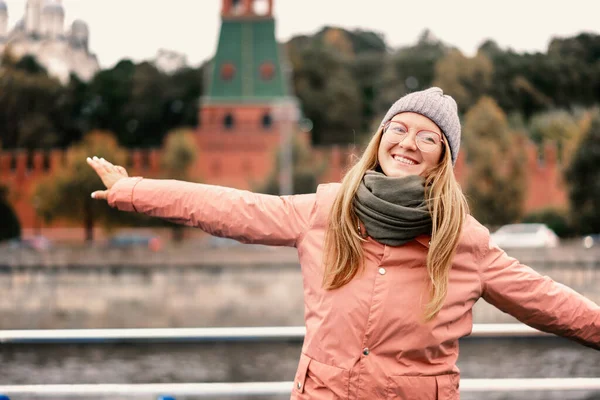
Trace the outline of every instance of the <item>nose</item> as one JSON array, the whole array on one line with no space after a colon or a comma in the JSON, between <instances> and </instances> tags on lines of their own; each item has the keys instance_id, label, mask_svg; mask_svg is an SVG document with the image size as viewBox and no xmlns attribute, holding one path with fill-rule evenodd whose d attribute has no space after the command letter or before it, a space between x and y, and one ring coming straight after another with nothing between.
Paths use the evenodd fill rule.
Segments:
<instances>
[{"instance_id":1,"label":"nose","mask_svg":"<svg viewBox=\"0 0 600 400\"><path fill-rule=\"evenodd\" d=\"M418 147L417 148L416 139L416 134L413 134L409 133L398 143L400 147L411 150L416 151Z\"/></svg>"}]
</instances>

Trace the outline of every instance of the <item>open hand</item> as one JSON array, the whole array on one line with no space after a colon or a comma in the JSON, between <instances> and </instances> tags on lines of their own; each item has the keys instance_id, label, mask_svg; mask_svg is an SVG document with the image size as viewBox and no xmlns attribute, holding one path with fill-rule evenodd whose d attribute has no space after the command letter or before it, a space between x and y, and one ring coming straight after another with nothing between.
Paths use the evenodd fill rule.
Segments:
<instances>
[{"instance_id":1,"label":"open hand","mask_svg":"<svg viewBox=\"0 0 600 400\"><path fill-rule=\"evenodd\" d=\"M109 191L118 180L128 177L126 169L122 166L114 165L103 158L99 158L95 156L92 158L88 157L86 160L88 164L92 167L101 179L107 190L94 191L90 196L95 199L107 200Z\"/></svg>"}]
</instances>

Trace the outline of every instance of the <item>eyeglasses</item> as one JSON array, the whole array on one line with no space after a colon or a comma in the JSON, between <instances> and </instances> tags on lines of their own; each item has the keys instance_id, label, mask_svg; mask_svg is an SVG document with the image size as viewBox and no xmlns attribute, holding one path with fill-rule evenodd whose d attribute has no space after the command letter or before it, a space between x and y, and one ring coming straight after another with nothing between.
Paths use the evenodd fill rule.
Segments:
<instances>
[{"instance_id":1,"label":"eyeglasses","mask_svg":"<svg viewBox=\"0 0 600 400\"><path fill-rule=\"evenodd\" d=\"M443 138L439 133L430 131L424 130L417 132L415 141L418 148L424 152L434 152L443 142ZM402 142L408 134L407 128L401 123L394 121L389 121L384 125L383 130L384 137L390 144L397 144Z\"/></svg>"}]
</instances>

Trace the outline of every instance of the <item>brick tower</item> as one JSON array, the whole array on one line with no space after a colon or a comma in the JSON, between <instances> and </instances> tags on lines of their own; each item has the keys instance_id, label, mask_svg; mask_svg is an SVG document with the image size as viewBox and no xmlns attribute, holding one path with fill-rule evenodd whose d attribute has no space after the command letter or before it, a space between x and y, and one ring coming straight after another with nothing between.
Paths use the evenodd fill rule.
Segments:
<instances>
[{"instance_id":1,"label":"brick tower","mask_svg":"<svg viewBox=\"0 0 600 400\"><path fill-rule=\"evenodd\" d=\"M198 170L204 182L243 188L256 188L268 178L275 164L275 157L282 140L286 142L292 134L296 132L298 110L297 101L290 93L288 77L284 60L275 37L275 21L273 17L273 0L223 0L221 15L222 21L217 49L211 66L206 93L201 102L197 137L201 151L198 158Z\"/></svg>"}]
</instances>

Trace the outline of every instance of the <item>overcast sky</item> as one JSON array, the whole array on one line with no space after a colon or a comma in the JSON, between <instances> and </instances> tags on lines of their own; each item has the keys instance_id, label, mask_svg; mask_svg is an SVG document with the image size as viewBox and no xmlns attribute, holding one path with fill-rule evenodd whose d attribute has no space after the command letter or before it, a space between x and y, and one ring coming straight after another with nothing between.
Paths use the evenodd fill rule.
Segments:
<instances>
[{"instance_id":1,"label":"overcast sky","mask_svg":"<svg viewBox=\"0 0 600 400\"><path fill-rule=\"evenodd\" d=\"M545 51L552 37L570 36L584 31L598 33L600 29L600 0L573 0L558 2L535 0L511 0L497 1L473 0L411 0L275 0L276 34L278 40L284 41L297 34L312 34L325 25L333 25L351 29L357 28L377 31L383 34L388 44L393 47L414 43L420 32L427 27L444 42L457 46L467 55L472 55L478 46L488 38L494 39L503 48L509 47L519 51ZM130 58L136 61L153 58L160 47L185 53L191 65L197 65L213 55L216 49L220 20L221 0L63 0L66 12L66 23L70 24L75 19L83 19L90 26L90 50L97 54L102 67L110 67L123 58ZM9 9L9 26L13 26L24 14L26 0L5 0Z\"/></svg>"}]
</instances>

